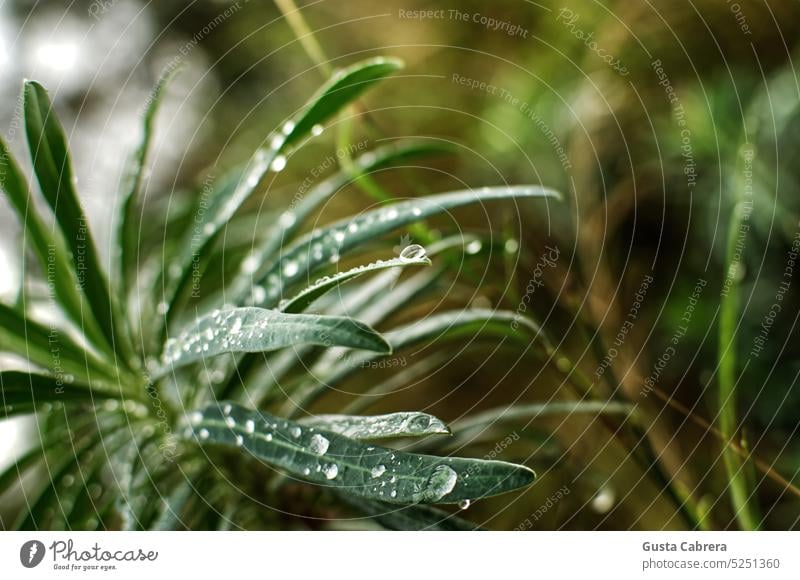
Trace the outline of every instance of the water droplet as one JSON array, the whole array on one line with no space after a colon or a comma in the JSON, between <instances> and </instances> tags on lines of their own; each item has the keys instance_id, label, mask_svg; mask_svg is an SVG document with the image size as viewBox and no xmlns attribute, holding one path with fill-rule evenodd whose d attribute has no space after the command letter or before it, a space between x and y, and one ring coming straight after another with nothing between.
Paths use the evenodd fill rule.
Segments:
<instances>
[{"instance_id":1,"label":"water droplet","mask_svg":"<svg viewBox=\"0 0 800 580\"><path fill-rule=\"evenodd\" d=\"M283 155L279 155L275 157L270 166L271 170L277 173L281 171L285 168L287 161L286 157Z\"/></svg>"},{"instance_id":2,"label":"water droplet","mask_svg":"<svg viewBox=\"0 0 800 580\"><path fill-rule=\"evenodd\" d=\"M459 501L458 505L460 509L465 510L469 508L471 504L471 500L467 499L466 499Z\"/></svg>"},{"instance_id":3,"label":"water droplet","mask_svg":"<svg viewBox=\"0 0 800 580\"><path fill-rule=\"evenodd\" d=\"M230 334L237 334L241 331L242 325L242 319L238 316L234 321L234 322L230 329Z\"/></svg>"},{"instance_id":4,"label":"water droplet","mask_svg":"<svg viewBox=\"0 0 800 580\"><path fill-rule=\"evenodd\" d=\"M208 439L210 435L208 430L204 428L199 430L199 437L204 440Z\"/></svg>"},{"instance_id":5,"label":"water droplet","mask_svg":"<svg viewBox=\"0 0 800 580\"><path fill-rule=\"evenodd\" d=\"M468 254L472 255L476 254L481 251L482 247L482 242L479 240L474 240L467 244L465 249Z\"/></svg>"},{"instance_id":6,"label":"water droplet","mask_svg":"<svg viewBox=\"0 0 800 580\"><path fill-rule=\"evenodd\" d=\"M301 436L302 432L301 428L296 426L292 426L289 430L290 433L293 438L298 438Z\"/></svg>"},{"instance_id":7,"label":"water droplet","mask_svg":"<svg viewBox=\"0 0 800 580\"><path fill-rule=\"evenodd\" d=\"M279 219L279 225L284 228L288 228L294 225L296 221L296 217L294 213L290 211L287 211L282 213Z\"/></svg>"},{"instance_id":8,"label":"water droplet","mask_svg":"<svg viewBox=\"0 0 800 580\"><path fill-rule=\"evenodd\" d=\"M208 223L204 225L203 229L203 233L206 235L210 235L214 233L215 227L213 223Z\"/></svg>"},{"instance_id":9,"label":"water droplet","mask_svg":"<svg viewBox=\"0 0 800 580\"><path fill-rule=\"evenodd\" d=\"M330 442L327 438L319 434L312 435L309 445L309 450L317 455L323 455L327 452Z\"/></svg>"},{"instance_id":10,"label":"water droplet","mask_svg":"<svg viewBox=\"0 0 800 580\"><path fill-rule=\"evenodd\" d=\"M246 421L245 426L245 431L249 434L253 434L255 429L255 424L253 420L250 419Z\"/></svg>"},{"instance_id":11,"label":"water droplet","mask_svg":"<svg viewBox=\"0 0 800 580\"><path fill-rule=\"evenodd\" d=\"M353 222L348 225L348 231L352 233L356 233L358 230L358 224L355 222Z\"/></svg>"},{"instance_id":12,"label":"water droplet","mask_svg":"<svg viewBox=\"0 0 800 580\"><path fill-rule=\"evenodd\" d=\"M397 496L397 492L396 490L392 490L390 493L390 495L393 499L394 498Z\"/></svg>"},{"instance_id":13,"label":"water droplet","mask_svg":"<svg viewBox=\"0 0 800 580\"><path fill-rule=\"evenodd\" d=\"M438 501L451 492L454 488L458 479L458 475L452 468L447 465L439 465L433 472L428 480L422 493L423 497L428 501Z\"/></svg>"},{"instance_id":14,"label":"water droplet","mask_svg":"<svg viewBox=\"0 0 800 580\"><path fill-rule=\"evenodd\" d=\"M313 136L317 136L321 135L324 131L324 127L320 124L317 124L312 127L311 132Z\"/></svg>"},{"instance_id":15,"label":"water droplet","mask_svg":"<svg viewBox=\"0 0 800 580\"><path fill-rule=\"evenodd\" d=\"M425 248L417 244L411 244L403 249L400 254L400 259L406 261L417 260L426 257L426 252Z\"/></svg>"},{"instance_id":16,"label":"water droplet","mask_svg":"<svg viewBox=\"0 0 800 580\"><path fill-rule=\"evenodd\" d=\"M296 275L299 270L299 266L297 262L292 260L289 260L284 264L283 269L283 274L288 277L292 277Z\"/></svg>"},{"instance_id":17,"label":"water droplet","mask_svg":"<svg viewBox=\"0 0 800 580\"><path fill-rule=\"evenodd\" d=\"M288 135L294 130L295 126L295 125L294 121L290 120L289 120L284 123L282 127L282 131L284 135Z\"/></svg>"},{"instance_id":18,"label":"water droplet","mask_svg":"<svg viewBox=\"0 0 800 580\"><path fill-rule=\"evenodd\" d=\"M385 465L381 464L373 468L370 473L372 478L376 478L380 477L384 472L385 474L386 469Z\"/></svg>"},{"instance_id":19,"label":"water droplet","mask_svg":"<svg viewBox=\"0 0 800 580\"><path fill-rule=\"evenodd\" d=\"M611 510L615 503L616 498L613 490L608 487L602 487L596 494L591 501L591 506L594 511L599 514L604 514Z\"/></svg>"},{"instance_id":20,"label":"water droplet","mask_svg":"<svg viewBox=\"0 0 800 580\"><path fill-rule=\"evenodd\" d=\"M335 241L341 244L344 240L345 236L344 232L340 231L335 231L334 236Z\"/></svg>"},{"instance_id":21,"label":"water droplet","mask_svg":"<svg viewBox=\"0 0 800 580\"><path fill-rule=\"evenodd\" d=\"M514 239L509 239L504 243L504 248L507 253L512 254L517 252L519 248L519 242Z\"/></svg>"},{"instance_id":22,"label":"water droplet","mask_svg":"<svg viewBox=\"0 0 800 580\"><path fill-rule=\"evenodd\" d=\"M327 480L331 480L335 478L338 474L338 466L335 464L329 464L322 468L322 471L325 476Z\"/></svg>"},{"instance_id":23,"label":"water droplet","mask_svg":"<svg viewBox=\"0 0 800 580\"><path fill-rule=\"evenodd\" d=\"M236 424L235 420L231 417L226 417L225 420L226 425L230 428L234 428Z\"/></svg>"},{"instance_id":24,"label":"water droplet","mask_svg":"<svg viewBox=\"0 0 800 580\"><path fill-rule=\"evenodd\" d=\"M249 254L242 263L241 267L241 271L247 274L254 273L258 269L259 265L259 260L257 255Z\"/></svg>"},{"instance_id":25,"label":"water droplet","mask_svg":"<svg viewBox=\"0 0 800 580\"><path fill-rule=\"evenodd\" d=\"M236 446L239 447L243 446L244 440L242 436L240 435L236 435L236 440L235 438Z\"/></svg>"},{"instance_id":26,"label":"water droplet","mask_svg":"<svg viewBox=\"0 0 800 580\"><path fill-rule=\"evenodd\" d=\"M157 314L162 315L168 314L167 313L169 309L169 305L165 302L163 301L158 303L157 308Z\"/></svg>"},{"instance_id":27,"label":"water droplet","mask_svg":"<svg viewBox=\"0 0 800 580\"><path fill-rule=\"evenodd\" d=\"M203 420L203 415L199 412L193 412L191 416L191 423L197 425L195 424L199 424Z\"/></svg>"},{"instance_id":28,"label":"water droplet","mask_svg":"<svg viewBox=\"0 0 800 580\"><path fill-rule=\"evenodd\" d=\"M262 286L258 285L253 287L251 296L253 304L257 305L263 303L266 298L266 289Z\"/></svg>"}]
</instances>

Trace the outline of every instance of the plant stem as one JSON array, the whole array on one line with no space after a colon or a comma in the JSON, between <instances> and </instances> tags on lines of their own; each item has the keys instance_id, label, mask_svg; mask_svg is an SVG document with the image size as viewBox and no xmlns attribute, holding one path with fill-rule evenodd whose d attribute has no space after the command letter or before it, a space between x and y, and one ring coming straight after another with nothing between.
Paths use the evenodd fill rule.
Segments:
<instances>
[{"instance_id":1,"label":"plant stem","mask_svg":"<svg viewBox=\"0 0 800 580\"><path fill-rule=\"evenodd\" d=\"M736 518L742 528L748 530L759 529L759 520L755 507L750 500L752 495L747 482L744 462L731 446L738 429L736 413L737 356L737 330L740 315L739 292L739 276L742 266L742 250L747 231L751 201L740 196L733 209L729 225L726 253L726 276L720 298L720 320L718 330L718 384L719 428L723 442L722 455L728 479L728 487ZM740 161L737 165L737 186L745 186L741 177L745 169L741 164L751 161L752 149L745 148L740 156Z\"/></svg>"}]
</instances>

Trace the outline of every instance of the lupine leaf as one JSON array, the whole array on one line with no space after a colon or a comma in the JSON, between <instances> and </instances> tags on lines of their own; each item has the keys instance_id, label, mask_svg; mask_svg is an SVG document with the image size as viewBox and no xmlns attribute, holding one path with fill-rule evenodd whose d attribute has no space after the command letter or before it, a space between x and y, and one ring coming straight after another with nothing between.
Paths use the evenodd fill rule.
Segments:
<instances>
[{"instance_id":1,"label":"lupine leaf","mask_svg":"<svg viewBox=\"0 0 800 580\"><path fill-rule=\"evenodd\" d=\"M372 272L394 268L401 268L409 266L416 266L431 265L431 260L425 256L424 251L421 247L412 245L404 249L400 257L376 261L366 265L360 266L319 279L296 295L280 305L279 309L283 312L290 313L297 313L303 311L321 296L345 282L362 275Z\"/></svg>"},{"instance_id":2,"label":"lupine leaf","mask_svg":"<svg viewBox=\"0 0 800 580\"><path fill-rule=\"evenodd\" d=\"M237 170L220 184L206 211L202 214L186 244L187 250L175 265L176 277L169 278L164 302L170 307L176 296L188 281L194 256L202 256L210 242L258 187L271 167L275 168L276 163L285 164L284 150L309 134L315 126L323 123L359 96L374 83L387 76L402 66L401 61L394 59L374 58L356 64L340 71L315 94L301 111L270 136L268 146L258 150L243 169Z\"/></svg>"},{"instance_id":3,"label":"lupine leaf","mask_svg":"<svg viewBox=\"0 0 800 580\"><path fill-rule=\"evenodd\" d=\"M78 379L95 380L99 377L114 380L113 373L91 353L81 348L62 330L54 327L48 328L23 316L20 312L0 302L0 351L14 353L24 357L32 363L54 374L71 375Z\"/></svg>"},{"instance_id":4,"label":"lupine leaf","mask_svg":"<svg viewBox=\"0 0 800 580\"><path fill-rule=\"evenodd\" d=\"M24 87L25 126L34 169L42 192L50 205L71 252L78 283L86 295L88 305L109 345L115 345L114 308L107 280L100 262L92 236L75 188L66 137L53 109L45 89L36 81L26 81Z\"/></svg>"},{"instance_id":5,"label":"lupine leaf","mask_svg":"<svg viewBox=\"0 0 800 580\"><path fill-rule=\"evenodd\" d=\"M311 483L332 487L353 495L400 504L433 503L456 503L503 493L529 485L535 478L534 472L523 466L497 461L411 454L377 446L372 446L337 434L254 411L229 403L216 403L192 414L187 436L195 436L201 444L213 443L241 449L266 462L283 469L298 478Z\"/></svg>"},{"instance_id":6,"label":"lupine leaf","mask_svg":"<svg viewBox=\"0 0 800 580\"><path fill-rule=\"evenodd\" d=\"M141 139L128 164L122 186L120 205L120 213L115 248L118 253L117 261L119 272L119 281L123 290L123 297L127 296L126 292L131 286L129 277L136 269L135 259L139 247L136 226L138 222L136 214L137 202L154 130L153 124L167 87L179 69L173 67L160 77L149 95L143 117L143 125Z\"/></svg>"},{"instance_id":7,"label":"lupine leaf","mask_svg":"<svg viewBox=\"0 0 800 580\"><path fill-rule=\"evenodd\" d=\"M9 406L15 407L19 405L33 409L42 404L49 402L89 402L112 398L119 398L120 394L79 383L75 383L57 376L13 371L0 372L0 412L10 413Z\"/></svg>"},{"instance_id":8,"label":"lupine leaf","mask_svg":"<svg viewBox=\"0 0 800 580\"><path fill-rule=\"evenodd\" d=\"M504 337L519 337L523 336L511 326L513 322L522 327L533 337L546 340L540 328L532 321L513 312L485 309L467 309L436 314L394 330L384 333L386 338L392 346L392 352L429 340L446 338L450 339L462 336L474 336L479 333L489 332ZM314 367L311 374L316 377L324 377L324 381L313 383L291 399L295 414L300 409L307 408L323 394L328 387L338 384L370 361L381 358L377 355L361 353L348 357L346 363L340 363L332 368L328 360Z\"/></svg>"},{"instance_id":9,"label":"lupine leaf","mask_svg":"<svg viewBox=\"0 0 800 580\"><path fill-rule=\"evenodd\" d=\"M4 142L0 138L0 186L6 193L21 223L27 231L29 241L38 259L42 271L46 273L48 281L65 313L72 321L82 325L87 334L98 331L96 326L91 325L90 321L85 321L82 311L80 294L77 290L77 280L72 266L68 259L63 240L56 231L51 231L45 225L34 204L25 177Z\"/></svg>"},{"instance_id":10,"label":"lupine leaf","mask_svg":"<svg viewBox=\"0 0 800 580\"><path fill-rule=\"evenodd\" d=\"M233 297L233 303L240 303L252 285L252 272L271 260L282 246L292 239L304 222L321 204L339 191L352 181L352 172L342 170L327 178L311 189L300 200L294 200L288 209L281 214L277 221L277 230L265 239L264 243L250 252L242 262L240 275L231 283L229 292ZM352 161L359 174L363 174L420 156L448 151L448 149L422 141L410 140L383 146L363 154Z\"/></svg>"},{"instance_id":11,"label":"lupine leaf","mask_svg":"<svg viewBox=\"0 0 800 580\"><path fill-rule=\"evenodd\" d=\"M451 434L450 430L444 422L432 415L420 412L399 412L390 414L367 416L345 415L317 415L304 418L297 422L307 426L316 427L354 439L365 440L412 436L416 437L435 434Z\"/></svg>"},{"instance_id":12,"label":"lupine leaf","mask_svg":"<svg viewBox=\"0 0 800 580\"><path fill-rule=\"evenodd\" d=\"M344 346L381 352L390 352L390 347L378 333L366 325L350 318L299 314L286 314L271 310L252 307L244 307L214 312L200 318L177 338L168 340L162 359L168 370L177 368L223 353L263 352L301 344L315 344L325 346Z\"/></svg>"},{"instance_id":13,"label":"lupine leaf","mask_svg":"<svg viewBox=\"0 0 800 580\"><path fill-rule=\"evenodd\" d=\"M269 290L262 305L276 304L283 289L305 277L323 264L337 261L345 253L362 244L410 223L416 222L451 209L469 204L509 198L544 197L559 197L555 191L541 186L514 186L457 191L389 204L377 209L365 212L355 217L341 220L304 236L281 253L281 258L254 278L267 286Z\"/></svg>"}]
</instances>

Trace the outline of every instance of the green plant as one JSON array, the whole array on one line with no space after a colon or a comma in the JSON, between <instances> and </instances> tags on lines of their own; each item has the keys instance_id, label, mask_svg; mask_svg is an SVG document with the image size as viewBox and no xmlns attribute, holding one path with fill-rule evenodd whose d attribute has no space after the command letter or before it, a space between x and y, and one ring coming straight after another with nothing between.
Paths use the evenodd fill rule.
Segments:
<instances>
[{"instance_id":1,"label":"green plant","mask_svg":"<svg viewBox=\"0 0 800 580\"><path fill-rule=\"evenodd\" d=\"M248 161L219 180L191 221L174 219L173 230L183 227L183 235L147 249L140 196L154 119L171 75L165 75L154 88L145 113L143 137L123 186L116 239L108 271L103 268L75 190L66 140L44 88L32 80L24 84L25 125L35 176L57 224L50 229L35 204L25 176L3 143L0 153L0 184L20 218L47 285L43 296L27 283L16 305L0 304L0 351L17 355L30 368L0 372L3 417L36 413L42 442L0 475L0 494L40 466L46 467L45 484L28 502L15 526L40 529L261 527L279 525L270 509L243 509L241 496L266 504L280 495L290 479L319 485L322 491L389 528L464 528L472 524L425 504L468 502L528 486L536 477L528 467L500 461L420 454L409 450L442 449L439 438L451 432L442 420L421 411L359 416L391 389L388 383L379 383L336 415L305 413L334 387L373 364L392 364L389 354L421 344L482 334L554 355L540 327L516 313L476 308L436 312L380 332L392 315L410 310L415 299L433 290L451 262L490 246L474 235L438 236L425 248L410 243L397 256L339 270L338 264L388 233L454 208L492 200L557 197L554 191L538 186L482 188L394 201L303 234L300 227L330 196L359 176L442 150L424 141L407 140L366 152L301 196L292 207L273 216L265 234L241 243L222 235L250 223L245 203L333 116L400 65L395 59L375 58L337 72L298 113L280 127ZM480 439L490 426L546 412L628 413L626 405L575 402L562 406L520 406L488 412L465 421L460 447ZM51 299L59 318L48 324L34 317L32 305ZM433 354L394 374L395 381L437 363ZM402 451L370 441L419 438ZM236 264L229 277L210 275L224 259ZM401 269L423 267L422 271L399 281ZM558 363L570 374L572 366L561 357Z\"/></svg>"}]
</instances>

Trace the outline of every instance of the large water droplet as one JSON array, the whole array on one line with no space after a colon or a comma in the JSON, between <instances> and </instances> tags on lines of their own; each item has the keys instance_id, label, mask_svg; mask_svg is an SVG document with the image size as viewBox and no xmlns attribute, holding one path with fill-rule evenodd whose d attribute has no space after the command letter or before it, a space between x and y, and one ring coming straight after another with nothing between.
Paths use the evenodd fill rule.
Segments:
<instances>
[{"instance_id":1,"label":"large water droplet","mask_svg":"<svg viewBox=\"0 0 800 580\"><path fill-rule=\"evenodd\" d=\"M283 274L288 277L291 277L297 274L299 270L299 266L296 261L290 260L285 263L283 267Z\"/></svg>"},{"instance_id":2,"label":"large water droplet","mask_svg":"<svg viewBox=\"0 0 800 580\"><path fill-rule=\"evenodd\" d=\"M469 508L471 504L471 500L467 499L466 499L459 501L458 505L460 509L465 510Z\"/></svg>"},{"instance_id":3,"label":"large water droplet","mask_svg":"<svg viewBox=\"0 0 800 580\"><path fill-rule=\"evenodd\" d=\"M280 172L285 168L287 161L286 157L283 155L277 155L271 163L270 168L275 172Z\"/></svg>"},{"instance_id":4,"label":"large water droplet","mask_svg":"<svg viewBox=\"0 0 800 580\"><path fill-rule=\"evenodd\" d=\"M426 253L425 248L417 244L411 244L403 249L400 254L400 259L406 261L418 260L425 257Z\"/></svg>"},{"instance_id":5,"label":"large water droplet","mask_svg":"<svg viewBox=\"0 0 800 580\"><path fill-rule=\"evenodd\" d=\"M386 469L385 465L379 465L371 469L370 473L372 478L377 478L384 474L386 470Z\"/></svg>"},{"instance_id":6,"label":"large water droplet","mask_svg":"<svg viewBox=\"0 0 800 580\"><path fill-rule=\"evenodd\" d=\"M481 251L482 247L482 242L479 240L474 240L467 244L465 249L468 254L472 255L476 254Z\"/></svg>"},{"instance_id":7,"label":"large water droplet","mask_svg":"<svg viewBox=\"0 0 800 580\"><path fill-rule=\"evenodd\" d=\"M338 466L335 464L329 464L322 468L322 471L325 476L327 480L331 480L335 478L338 474Z\"/></svg>"},{"instance_id":8,"label":"large water droplet","mask_svg":"<svg viewBox=\"0 0 800 580\"><path fill-rule=\"evenodd\" d=\"M312 436L309 444L309 448L311 452L317 455L324 455L327 451L330 443L328 439L318 433Z\"/></svg>"},{"instance_id":9,"label":"large water droplet","mask_svg":"<svg viewBox=\"0 0 800 580\"><path fill-rule=\"evenodd\" d=\"M250 254L245 259L242 263L241 268L241 272L248 274L254 273L258 269L259 263L258 255Z\"/></svg>"},{"instance_id":10,"label":"large water droplet","mask_svg":"<svg viewBox=\"0 0 800 580\"><path fill-rule=\"evenodd\" d=\"M324 131L324 127L320 124L317 124L312 127L311 132L313 136L317 136L321 135Z\"/></svg>"},{"instance_id":11,"label":"large water droplet","mask_svg":"<svg viewBox=\"0 0 800 580\"><path fill-rule=\"evenodd\" d=\"M446 465L439 465L433 472L428 480L422 493L424 497L427 501L437 501L441 499L452 491L457 483L458 477L457 473L450 467Z\"/></svg>"}]
</instances>

